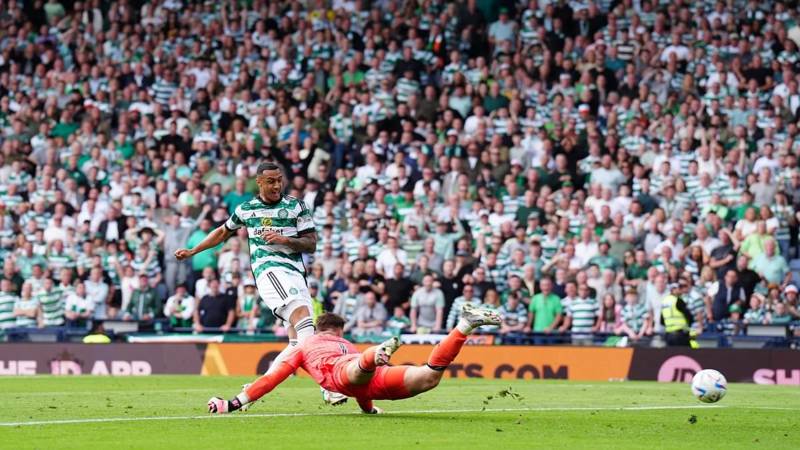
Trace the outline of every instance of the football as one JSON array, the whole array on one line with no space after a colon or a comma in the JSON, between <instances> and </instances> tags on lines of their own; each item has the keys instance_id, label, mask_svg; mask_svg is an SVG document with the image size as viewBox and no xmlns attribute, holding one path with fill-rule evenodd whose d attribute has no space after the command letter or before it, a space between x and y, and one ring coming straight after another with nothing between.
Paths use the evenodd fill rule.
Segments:
<instances>
[{"instance_id":1,"label":"football","mask_svg":"<svg viewBox=\"0 0 800 450\"><path fill-rule=\"evenodd\" d=\"M696 373L692 380L691 387L693 395L703 402L708 403L714 403L720 400L725 396L727 389L727 382L725 378L719 371L711 369L705 369Z\"/></svg>"}]
</instances>

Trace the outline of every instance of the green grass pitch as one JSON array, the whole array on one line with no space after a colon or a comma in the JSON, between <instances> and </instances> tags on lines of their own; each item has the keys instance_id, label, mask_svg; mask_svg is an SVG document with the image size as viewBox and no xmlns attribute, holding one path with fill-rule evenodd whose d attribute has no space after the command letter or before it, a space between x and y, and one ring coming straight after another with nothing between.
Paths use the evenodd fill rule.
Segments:
<instances>
[{"instance_id":1,"label":"green grass pitch","mask_svg":"<svg viewBox=\"0 0 800 450\"><path fill-rule=\"evenodd\" d=\"M359 415L354 401L336 409L322 404L320 391L309 378L292 378L248 411L215 418L205 414L205 402L213 395L232 396L248 378L234 377L166 376L112 378L100 377L53 377L39 376L0 379L0 448L17 449L93 448L100 449L254 448L382 449L387 448L495 448L696 448L798 448L800 444L800 391L797 387L732 384L726 397L716 405L703 405L691 396L688 385L641 382L617 382L613 383L513 380L445 379L437 389L416 398L393 402L377 402L388 413L381 416Z\"/></svg>"}]
</instances>

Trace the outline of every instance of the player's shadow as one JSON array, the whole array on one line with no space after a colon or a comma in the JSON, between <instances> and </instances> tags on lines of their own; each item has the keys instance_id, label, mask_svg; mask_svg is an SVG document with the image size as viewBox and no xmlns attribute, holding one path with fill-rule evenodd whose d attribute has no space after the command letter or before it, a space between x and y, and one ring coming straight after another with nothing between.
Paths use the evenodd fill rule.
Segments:
<instances>
[{"instance_id":1,"label":"player's shadow","mask_svg":"<svg viewBox=\"0 0 800 450\"><path fill-rule=\"evenodd\" d=\"M412 422L417 422L446 421L456 420L457 417L444 414L419 415L419 413L407 412L386 412L388 413L369 416L369 419L376 420L387 420L400 419ZM458 418L462 419L466 417L471 419L472 414L459 414ZM479 416L479 413L475 413L475 417ZM365 419L368 415L364 415Z\"/></svg>"}]
</instances>

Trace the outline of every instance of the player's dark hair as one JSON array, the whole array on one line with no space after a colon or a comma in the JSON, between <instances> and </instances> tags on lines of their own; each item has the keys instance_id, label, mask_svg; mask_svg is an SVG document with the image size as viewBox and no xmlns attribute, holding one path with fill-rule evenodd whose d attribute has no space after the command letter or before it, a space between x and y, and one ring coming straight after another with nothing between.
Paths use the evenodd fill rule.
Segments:
<instances>
[{"instance_id":1,"label":"player's dark hair","mask_svg":"<svg viewBox=\"0 0 800 450\"><path fill-rule=\"evenodd\" d=\"M316 327L318 331L334 330L343 329L345 324L345 320L340 316L336 314L327 312L322 314L317 317Z\"/></svg>"},{"instance_id":2,"label":"player's dark hair","mask_svg":"<svg viewBox=\"0 0 800 450\"><path fill-rule=\"evenodd\" d=\"M257 174L259 175L263 174L264 171L273 170L277 170L281 171L281 167L277 164L273 162L262 162L264 163L260 163L257 169Z\"/></svg>"}]
</instances>

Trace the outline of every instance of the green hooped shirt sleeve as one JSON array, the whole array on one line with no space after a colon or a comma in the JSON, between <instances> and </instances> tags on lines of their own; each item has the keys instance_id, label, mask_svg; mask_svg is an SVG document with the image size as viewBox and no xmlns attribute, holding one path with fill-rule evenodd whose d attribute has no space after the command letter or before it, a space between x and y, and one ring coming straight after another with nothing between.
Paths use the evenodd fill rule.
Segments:
<instances>
[{"instance_id":1,"label":"green hooped shirt sleeve","mask_svg":"<svg viewBox=\"0 0 800 450\"><path fill-rule=\"evenodd\" d=\"M225 223L225 227L229 230L235 230L239 228L245 224L240 217L239 212L240 214L240 207L237 207Z\"/></svg>"},{"instance_id":2,"label":"green hooped shirt sleeve","mask_svg":"<svg viewBox=\"0 0 800 450\"><path fill-rule=\"evenodd\" d=\"M297 216L296 224L298 235L308 231L315 229L315 225L313 220L313 216L303 200L298 200L300 210Z\"/></svg>"}]
</instances>

